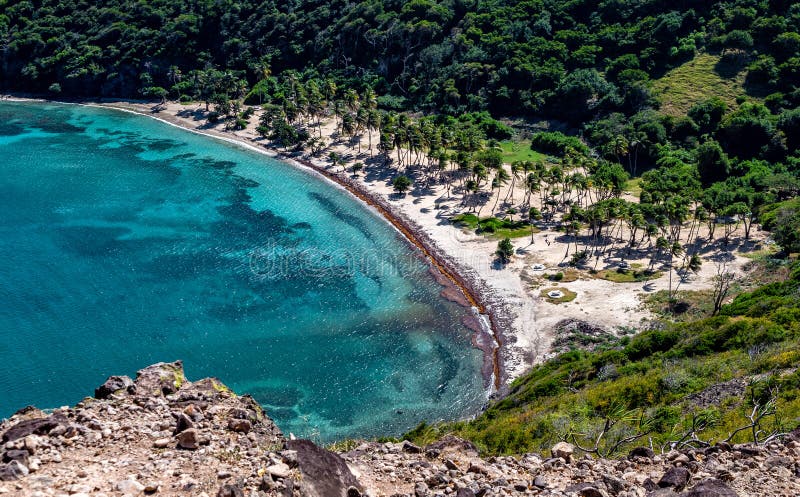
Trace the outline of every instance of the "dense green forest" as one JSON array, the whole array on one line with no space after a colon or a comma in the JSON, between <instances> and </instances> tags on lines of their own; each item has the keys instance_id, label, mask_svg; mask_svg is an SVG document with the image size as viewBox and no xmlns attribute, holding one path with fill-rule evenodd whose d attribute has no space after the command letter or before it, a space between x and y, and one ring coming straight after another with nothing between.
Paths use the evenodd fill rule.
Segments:
<instances>
[{"instance_id":1,"label":"dense green forest","mask_svg":"<svg viewBox=\"0 0 800 497\"><path fill-rule=\"evenodd\" d=\"M305 76L326 75L360 91L369 84L390 108L452 113L487 110L496 115L556 116L575 124L613 112L631 114L657 105L649 83L663 72L694 57L698 51L722 52L731 63L749 65L748 86L764 95L780 92L783 98L771 97L774 110L797 105L796 87L800 79L800 6L787 0L712 2L686 0L666 3L653 0L540 0L524 1L416 0L408 2L375 0L349 2L281 1L27 1L0 1L0 38L3 44L3 87L10 90L45 91L56 82L67 95L136 96L141 88L156 85L179 93L197 91L195 71L228 70L250 87L267 75L295 69Z\"/></svg>"}]
</instances>

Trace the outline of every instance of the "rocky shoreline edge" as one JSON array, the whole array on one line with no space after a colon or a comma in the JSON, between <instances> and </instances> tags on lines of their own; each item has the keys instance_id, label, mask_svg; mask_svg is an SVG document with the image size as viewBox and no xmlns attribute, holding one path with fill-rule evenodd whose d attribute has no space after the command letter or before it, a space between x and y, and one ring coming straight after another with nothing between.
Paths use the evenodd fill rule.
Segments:
<instances>
[{"instance_id":1,"label":"rocky shoreline edge","mask_svg":"<svg viewBox=\"0 0 800 497\"><path fill-rule=\"evenodd\" d=\"M472 443L450 436L422 448L408 441L340 443L341 450L323 448L310 441L285 437L251 396L237 396L214 377L191 382L185 378L181 361L155 364L139 371L136 377L112 376L79 404L46 412L28 406L0 423L0 496L40 497L55 496L103 496L294 497L486 497L520 495L602 497L709 497L794 496L800 494L800 431L767 445L741 444L655 453L650 447L638 447L621 459L594 458L561 441L545 456L537 454L482 458Z\"/></svg>"}]
</instances>

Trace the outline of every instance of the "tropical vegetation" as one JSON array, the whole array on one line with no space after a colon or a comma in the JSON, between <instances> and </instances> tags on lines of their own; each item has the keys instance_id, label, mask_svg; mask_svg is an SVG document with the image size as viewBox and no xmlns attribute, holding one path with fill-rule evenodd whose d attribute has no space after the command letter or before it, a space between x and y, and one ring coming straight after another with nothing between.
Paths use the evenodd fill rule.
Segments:
<instances>
[{"instance_id":1,"label":"tropical vegetation","mask_svg":"<svg viewBox=\"0 0 800 497\"><path fill-rule=\"evenodd\" d=\"M554 443L564 440L600 456L623 453L635 446L648 446L659 452L677 448L702 448L718 442L767 442L800 426L800 265L782 266L780 261L771 261L770 272L790 272L790 276L762 286L752 292L740 294L717 315L679 323L656 323L636 336L592 338L585 335L569 336L569 350L539 365L511 384L509 395L493 403L475 420L433 425L422 424L405 436L422 444L450 433L472 440L487 454L513 454L531 451L546 452Z\"/></svg>"}]
</instances>

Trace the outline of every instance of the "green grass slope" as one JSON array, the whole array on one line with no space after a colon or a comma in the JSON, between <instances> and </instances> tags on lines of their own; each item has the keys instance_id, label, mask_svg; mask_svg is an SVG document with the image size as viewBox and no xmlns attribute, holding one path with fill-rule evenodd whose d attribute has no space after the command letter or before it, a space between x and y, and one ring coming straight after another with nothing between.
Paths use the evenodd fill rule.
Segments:
<instances>
[{"instance_id":1,"label":"green grass slope","mask_svg":"<svg viewBox=\"0 0 800 497\"><path fill-rule=\"evenodd\" d=\"M726 103L729 109L736 107L736 98L745 94L744 84L747 73L746 69L723 63L720 56L705 53L701 53L691 60L669 71L662 77L653 82L653 89L661 104L660 110L666 114L677 117L685 116L690 108L695 104L712 96L718 96Z\"/></svg>"},{"instance_id":2,"label":"green grass slope","mask_svg":"<svg viewBox=\"0 0 800 497\"><path fill-rule=\"evenodd\" d=\"M753 429L735 431L750 424L747 417L755 411L762 416L756 428L760 439L793 429L800 423L800 314L800 264L795 264L788 280L766 285L750 293L741 294L718 315L684 323L665 324L593 351L572 350L535 367L527 374L514 382L508 396L494 403L475 420L429 426L422 424L406 436L419 443L425 443L449 433L470 439L488 454L509 454L546 450L556 442L565 439L602 455L620 453L636 445L652 445L656 450L680 440L695 446L728 439L732 442L752 441Z\"/></svg>"}]
</instances>

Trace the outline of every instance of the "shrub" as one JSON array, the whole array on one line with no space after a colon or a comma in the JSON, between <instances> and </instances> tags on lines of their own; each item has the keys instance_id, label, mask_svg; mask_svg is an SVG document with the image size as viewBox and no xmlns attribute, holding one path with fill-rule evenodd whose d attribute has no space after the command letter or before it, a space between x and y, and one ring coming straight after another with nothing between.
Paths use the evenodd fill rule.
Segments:
<instances>
[{"instance_id":1,"label":"shrub","mask_svg":"<svg viewBox=\"0 0 800 497\"><path fill-rule=\"evenodd\" d=\"M458 117L460 121L473 124L485 134L487 138L492 139L501 140L510 139L514 133L513 129L505 124L491 117L487 111L464 114Z\"/></svg>"},{"instance_id":2,"label":"shrub","mask_svg":"<svg viewBox=\"0 0 800 497\"><path fill-rule=\"evenodd\" d=\"M412 181L408 177L404 175L400 175L395 178L392 182L393 190L398 193L405 194L409 190L412 185Z\"/></svg>"},{"instance_id":3,"label":"shrub","mask_svg":"<svg viewBox=\"0 0 800 497\"><path fill-rule=\"evenodd\" d=\"M588 253L589 252L585 251L574 252L569 263L572 266L579 266L585 263L588 257Z\"/></svg>"},{"instance_id":4,"label":"shrub","mask_svg":"<svg viewBox=\"0 0 800 497\"><path fill-rule=\"evenodd\" d=\"M541 132L533 135L531 142L531 148L538 151L561 157L565 155L566 151L570 148L584 155L589 155L589 148L582 142L577 137L564 135L562 132Z\"/></svg>"},{"instance_id":5,"label":"shrub","mask_svg":"<svg viewBox=\"0 0 800 497\"><path fill-rule=\"evenodd\" d=\"M502 263L504 264L508 263L513 255L514 249L513 245L510 240L510 238L505 238L499 242L495 253Z\"/></svg>"}]
</instances>

